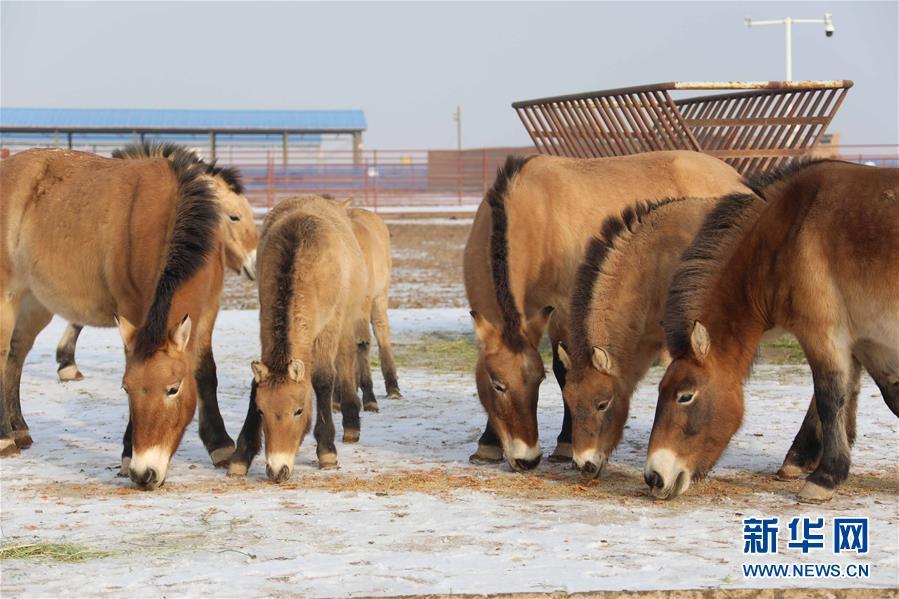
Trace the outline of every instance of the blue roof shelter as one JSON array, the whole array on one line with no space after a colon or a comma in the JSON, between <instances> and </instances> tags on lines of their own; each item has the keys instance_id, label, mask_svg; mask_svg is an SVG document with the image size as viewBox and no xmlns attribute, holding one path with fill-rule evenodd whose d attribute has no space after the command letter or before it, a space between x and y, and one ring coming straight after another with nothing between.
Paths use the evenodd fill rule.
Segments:
<instances>
[{"instance_id":1,"label":"blue roof shelter","mask_svg":"<svg viewBox=\"0 0 899 599\"><path fill-rule=\"evenodd\" d=\"M0 112L0 134L46 134L65 135L71 149L73 134L131 134L133 138L143 140L145 136L201 134L208 135L211 154L214 159L217 135L232 138L247 136L280 136L286 154L291 134L308 139L327 134L352 136L354 153L361 152L362 134L367 127L364 112L360 110L192 110L170 109L58 109L1 107Z\"/></svg>"}]
</instances>

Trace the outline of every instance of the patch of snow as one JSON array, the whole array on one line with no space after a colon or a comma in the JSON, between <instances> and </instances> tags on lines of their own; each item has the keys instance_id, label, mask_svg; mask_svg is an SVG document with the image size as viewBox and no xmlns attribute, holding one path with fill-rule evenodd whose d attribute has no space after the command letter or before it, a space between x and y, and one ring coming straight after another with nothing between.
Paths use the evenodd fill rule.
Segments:
<instances>
[{"instance_id":1,"label":"patch of snow","mask_svg":"<svg viewBox=\"0 0 899 599\"><path fill-rule=\"evenodd\" d=\"M64 325L58 318L40 336L24 369L22 403L36 444L17 457L0 459L2 543L71 542L114 552L111 557L70 564L49 561L4 560L2 586L4 596L66 596L81 591L94 595L293 595L326 596L438 593L694 588L895 586L897 558L897 425L872 382L865 377L859 402L858 431L851 476L873 473L887 478L886 490L837 497L824 507L798 504L792 496L799 484L769 481L739 497L690 494L669 503L629 494L610 499L518 499L487 491L460 490L441 495L388 491L331 493L316 489L285 489L265 482L264 459L254 461L246 484L238 485L212 466L192 424L173 461L166 484L159 492L132 493L130 482L116 477L128 406L120 385L124 357L115 329L86 329L81 337L77 358L85 380L57 384L53 352ZM371 478L404 470L444 469L452 473L509 477L574 477L568 466L544 463L525 475L509 473L507 466L477 467L466 462L486 421L470 375L399 370L404 400L385 400L379 371L373 374L382 412L364 415L360 444L337 446L341 471L318 472L311 434L299 451L294 476ZM759 366L748 385L745 421L712 478L748 472L766 475L775 472L802 419L813 389L807 367ZM251 375L249 361L258 357L258 315L252 311L223 311L214 336L221 410L231 435L237 435L245 415ZM811 563L870 564L870 579L743 579L740 567L742 555L742 517L780 516L781 552L763 563ZM865 556L832 555L828 549L806 556L786 548L786 522L796 515L870 517L870 552ZM630 475L639 484L661 369L653 369L638 389L623 442L609 462L613 476ZM391 310L391 324L396 337L410 338L431 332L469 333L471 320L465 309ZM561 424L562 401L552 375L543 385L539 410L541 442L548 455ZM85 483L109 493L79 493Z\"/></svg>"}]
</instances>

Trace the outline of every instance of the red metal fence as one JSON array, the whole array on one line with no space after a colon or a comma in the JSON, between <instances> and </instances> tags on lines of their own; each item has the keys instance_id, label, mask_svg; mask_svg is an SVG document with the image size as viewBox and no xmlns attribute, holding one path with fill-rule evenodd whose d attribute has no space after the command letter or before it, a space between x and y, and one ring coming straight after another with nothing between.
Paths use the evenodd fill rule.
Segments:
<instances>
[{"instance_id":1,"label":"red metal fence","mask_svg":"<svg viewBox=\"0 0 899 599\"><path fill-rule=\"evenodd\" d=\"M293 195L328 193L340 198L353 197L357 204L378 208L389 206L416 208L432 206L447 210L462 208L467 210L480 202L486 190L492 183L497 169L509 154L526 155L535 153L532 147L517 148L511 147L464 150L366 150L354 156L352 150L320 150L308 147L290 147L286 155L280 147L220 147L217 153L220 163L239 168L248 189L247 195L255 206L264 208ZM840 157L854 161L893 166L899 166L899 144L832 146L820 144L814 154ZM74 148L108 155L115 146L92 146ZM5 140L0 143L4 149L15 153L31 146L10 144ZM206 154L206 148L196 147L201 154Z\"/></svg>"}]
</instances>

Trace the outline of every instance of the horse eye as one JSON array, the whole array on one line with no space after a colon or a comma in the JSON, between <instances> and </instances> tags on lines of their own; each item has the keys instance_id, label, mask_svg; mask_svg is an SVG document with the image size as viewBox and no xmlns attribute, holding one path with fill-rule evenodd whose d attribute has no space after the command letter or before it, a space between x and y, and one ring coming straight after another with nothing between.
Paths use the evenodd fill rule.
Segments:
<instances>
[{"instance_id":1,"label":"horse eye","mask_svg":"<svg viewBox=\"0 0 899 599\"><path fill-rule=\"evenodd\" d=\"M596 407L597 411L602 412L606 410L609 406L610 402L610 400L603 400L605 401L600 401L596 403Z\"/></svg>"},{"instance_id":2,"label":"horse eye","mask_svg":"<svg viewBox=\"0 0 899 599\"><path fill-rule=\"evenodd\" d=\"M294 416L299 416L303 413L304 409L303 408L299 408L294 414Z\"/></svg>"},{"instance_id":3,"label":"horse eye","mask_svg":"<svg viewBox=\"0 0 899 599\"><path fill-rule=\"evenodd\" d=\"M240 221L240 216L238 215L229 215L229 217L232 222L236 222Z\"/></svg>"},{"instance_id":4,"label":"horse eye","mask_svg":"<svg viewBox=\"0 0 899 599\"><path fill-rule=\"evenodd\" d=\"M180 388L180 384L176 384L171 386L167 388L166 393L167 396L170 397L174 396L179 392Z\"/></svg>"},{"instance_id":5,"label":"horse eye","mask_svg":"<svg viewBox=\"0 0 899 599\"><path fill-rule=\"evenodd\" d=\"M688 393L682 393L677 396L677 403L682 404L686 404L691 403L694 397L694 393L690 392Z\"/></svg>"},{"instance_id":6,"label":"horse eye","mask_svg":"<svg viewBox=\"0 0 899 599\"><path fill-rule=\"evenodd\" d=\"M494 381L492 382L493 388L493 389L499 393L504 393L508 390L507 386L500 382Z\"/></svg>"}]
</instances>

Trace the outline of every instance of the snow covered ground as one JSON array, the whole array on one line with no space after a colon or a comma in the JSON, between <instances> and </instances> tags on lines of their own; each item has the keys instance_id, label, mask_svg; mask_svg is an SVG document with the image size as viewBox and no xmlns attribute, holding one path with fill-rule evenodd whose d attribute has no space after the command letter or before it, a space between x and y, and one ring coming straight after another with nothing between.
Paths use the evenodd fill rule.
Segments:
<instances>
[{"instance_id":1,"label":"snow covered ground","mask_svg":"<svg viewBox=\"0 0 899 599\"><path fill-rule=\"evenodd\" d=\"M292 481L280 487L267 482L258 458L246 480L232 480L212 467L192 425L175 458L165 486L155 493L140 492L116 475L127 402L120 387L122 359L117 331L89 329L82 336L78 357L85 381L57 384L53 352L63 324L57 320L41 335L24 371L22 397L35 444L20 456L0 461L2 545L65 542L111 552L110 556L73 564L42 560L3 560L2 596L124 595L315 596L432 593L765 587L897 587L898 554L899 435L896 421L867 377L859 401L858 438L850 482L826 507L798 504L793 497L800 484L771 481L800 422L811 393L809 373L803 366L758 366L749 387L745 423L709 480L673 502L656 502L647 496L641 473L660 371L653 370L636 394L626 436L599 485L582 485L569 466L544 463L533 473L515 475L506 466L476 467L466 462L485 421L469 373L399 371L404 400L381 400L381 413L364 415L361 443L338 447L340 471L318 472L311 435L300 449ZM237 435L246 409L251 361L258 353L256 313L249 311L222 312L215 337L220 403L230 433ZM833 517L870 517L870 552L866 555L832 555L828 547L805 556L787 547L786 521L797 515ZM745 579L739 566L743 562L869 564L869 579ZM408 341L427 332L466 333L471 329L465 309L399 310L391 314L395 337ZM781 517L780 554L769 559L743 560L741 519L752 516ZM551 452L561 419L561 395L550 375L542 391L540 413L543 451Z\"/></svg>"}]
</instances>

